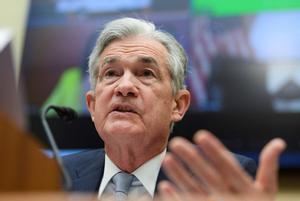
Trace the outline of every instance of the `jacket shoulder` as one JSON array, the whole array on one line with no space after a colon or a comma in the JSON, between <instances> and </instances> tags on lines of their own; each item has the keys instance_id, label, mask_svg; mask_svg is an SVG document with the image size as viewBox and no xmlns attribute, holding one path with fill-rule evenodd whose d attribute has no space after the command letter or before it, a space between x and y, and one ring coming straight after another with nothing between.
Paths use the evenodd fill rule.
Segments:
<instances>
[{"instance_id":1,"label":"jacket shoulder","mask_svg":"<svg viewBox=\"0 0 300 201\"><path fill-rule=\"evenodd\" d=\"M92 150L88 150L77 153L64 156L63 159L64 164L69 166L78 167L85 164L95 160L95 158L98 158L99 160L99 157L102 158L104 157L104 150L102 149L94 149Z\"/></svg>"},{"instance_id":2,"label":"jacket shoulder","mask_svg":"<svg viewBox=\"0 0 300 201\"><path fill-rule=\"evenodd\" d=\"M63 162L67 169L72 179L75 179L89 174L92 172L98 171L102 169L103 168L105 155L103 149L96 149L92 150L89 150L73 154L68 155L63 157Z\"/></svg>"}]
</instances>

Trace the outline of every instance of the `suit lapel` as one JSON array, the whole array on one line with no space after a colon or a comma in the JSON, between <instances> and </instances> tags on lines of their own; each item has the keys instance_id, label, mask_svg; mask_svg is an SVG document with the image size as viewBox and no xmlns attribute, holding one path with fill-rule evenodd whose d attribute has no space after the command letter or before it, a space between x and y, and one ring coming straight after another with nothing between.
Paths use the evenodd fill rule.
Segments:
<instances>
[{"instance_id":1,"label":"suit lapel","mask_svg":"<svg viewBox=\"0 0 300 201\"><path fill-rule=\"evenodd\" d=\"M102 179L104 170L104 151L102 150L98 150L90 156L92 160L88 161L84 164L76 169L76 178L72 181L73 186L72 189L76 191L77 190L82 191L97 192L99 189L100 183Z\"/></svg>"}]
</instances>

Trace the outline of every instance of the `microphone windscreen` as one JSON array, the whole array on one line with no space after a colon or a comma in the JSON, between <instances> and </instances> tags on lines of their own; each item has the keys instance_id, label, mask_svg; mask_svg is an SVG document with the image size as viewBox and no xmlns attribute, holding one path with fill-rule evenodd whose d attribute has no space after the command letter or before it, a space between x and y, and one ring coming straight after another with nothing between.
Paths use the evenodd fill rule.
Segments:
<instances>
[{"instance_id":1,"label":"microphone windscreen","mask_svg":"<svg viewBox=\"0 0 300 201\"><path fill-rule=\"evenodd\" d=\"M57 106L52 105L51 108L54 109L59 117L60 118L69 123L78 118L78 116L77 112L73 109L69 107Z\"/></svg>"}]
</instances>

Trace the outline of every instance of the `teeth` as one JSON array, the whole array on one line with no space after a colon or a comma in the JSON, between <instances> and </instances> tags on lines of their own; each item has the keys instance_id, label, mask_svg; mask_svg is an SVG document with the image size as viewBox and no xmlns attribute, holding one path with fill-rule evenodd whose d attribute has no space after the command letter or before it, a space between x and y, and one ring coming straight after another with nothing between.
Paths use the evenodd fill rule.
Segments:
<instances>
[{"instance_id":1,"label":"teeth","mask_svg":"<svg viewBox=\"0 0 300 201\"><path fill-rule=\"evenodd\" d=\"M118 107L117 106L116 111L125 112L134 112L134 111L127 107Z\"/></svg>"}]
</instances>

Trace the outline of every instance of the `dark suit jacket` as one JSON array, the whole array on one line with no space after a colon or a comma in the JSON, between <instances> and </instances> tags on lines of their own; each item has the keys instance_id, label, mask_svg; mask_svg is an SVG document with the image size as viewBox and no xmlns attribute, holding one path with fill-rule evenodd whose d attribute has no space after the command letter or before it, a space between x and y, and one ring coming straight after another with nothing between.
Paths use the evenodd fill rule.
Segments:
<instances>
[{"instance_id":1,"label":"dark suit jacket","mask_svg":"<svg viewBox=\"0 0 300 201\"><path fill-rule=\"evenodd\" d=\"M104 167L104 159L105 154L103 149L98 149L94 150L86 151L79 153L63 157L63 161L72 179L72 186L71 191L76 191L97 192L99 189L100 183L102 179L103 175ZM235 156L242 166L250 175L255 176L256 168L256 163L251 159L244 156L239 155L235 154ZM163 180L168 180L167 176L164 173L162 169L161 169L158 176L157 183Z\"/></svg>"}]
</instances>

